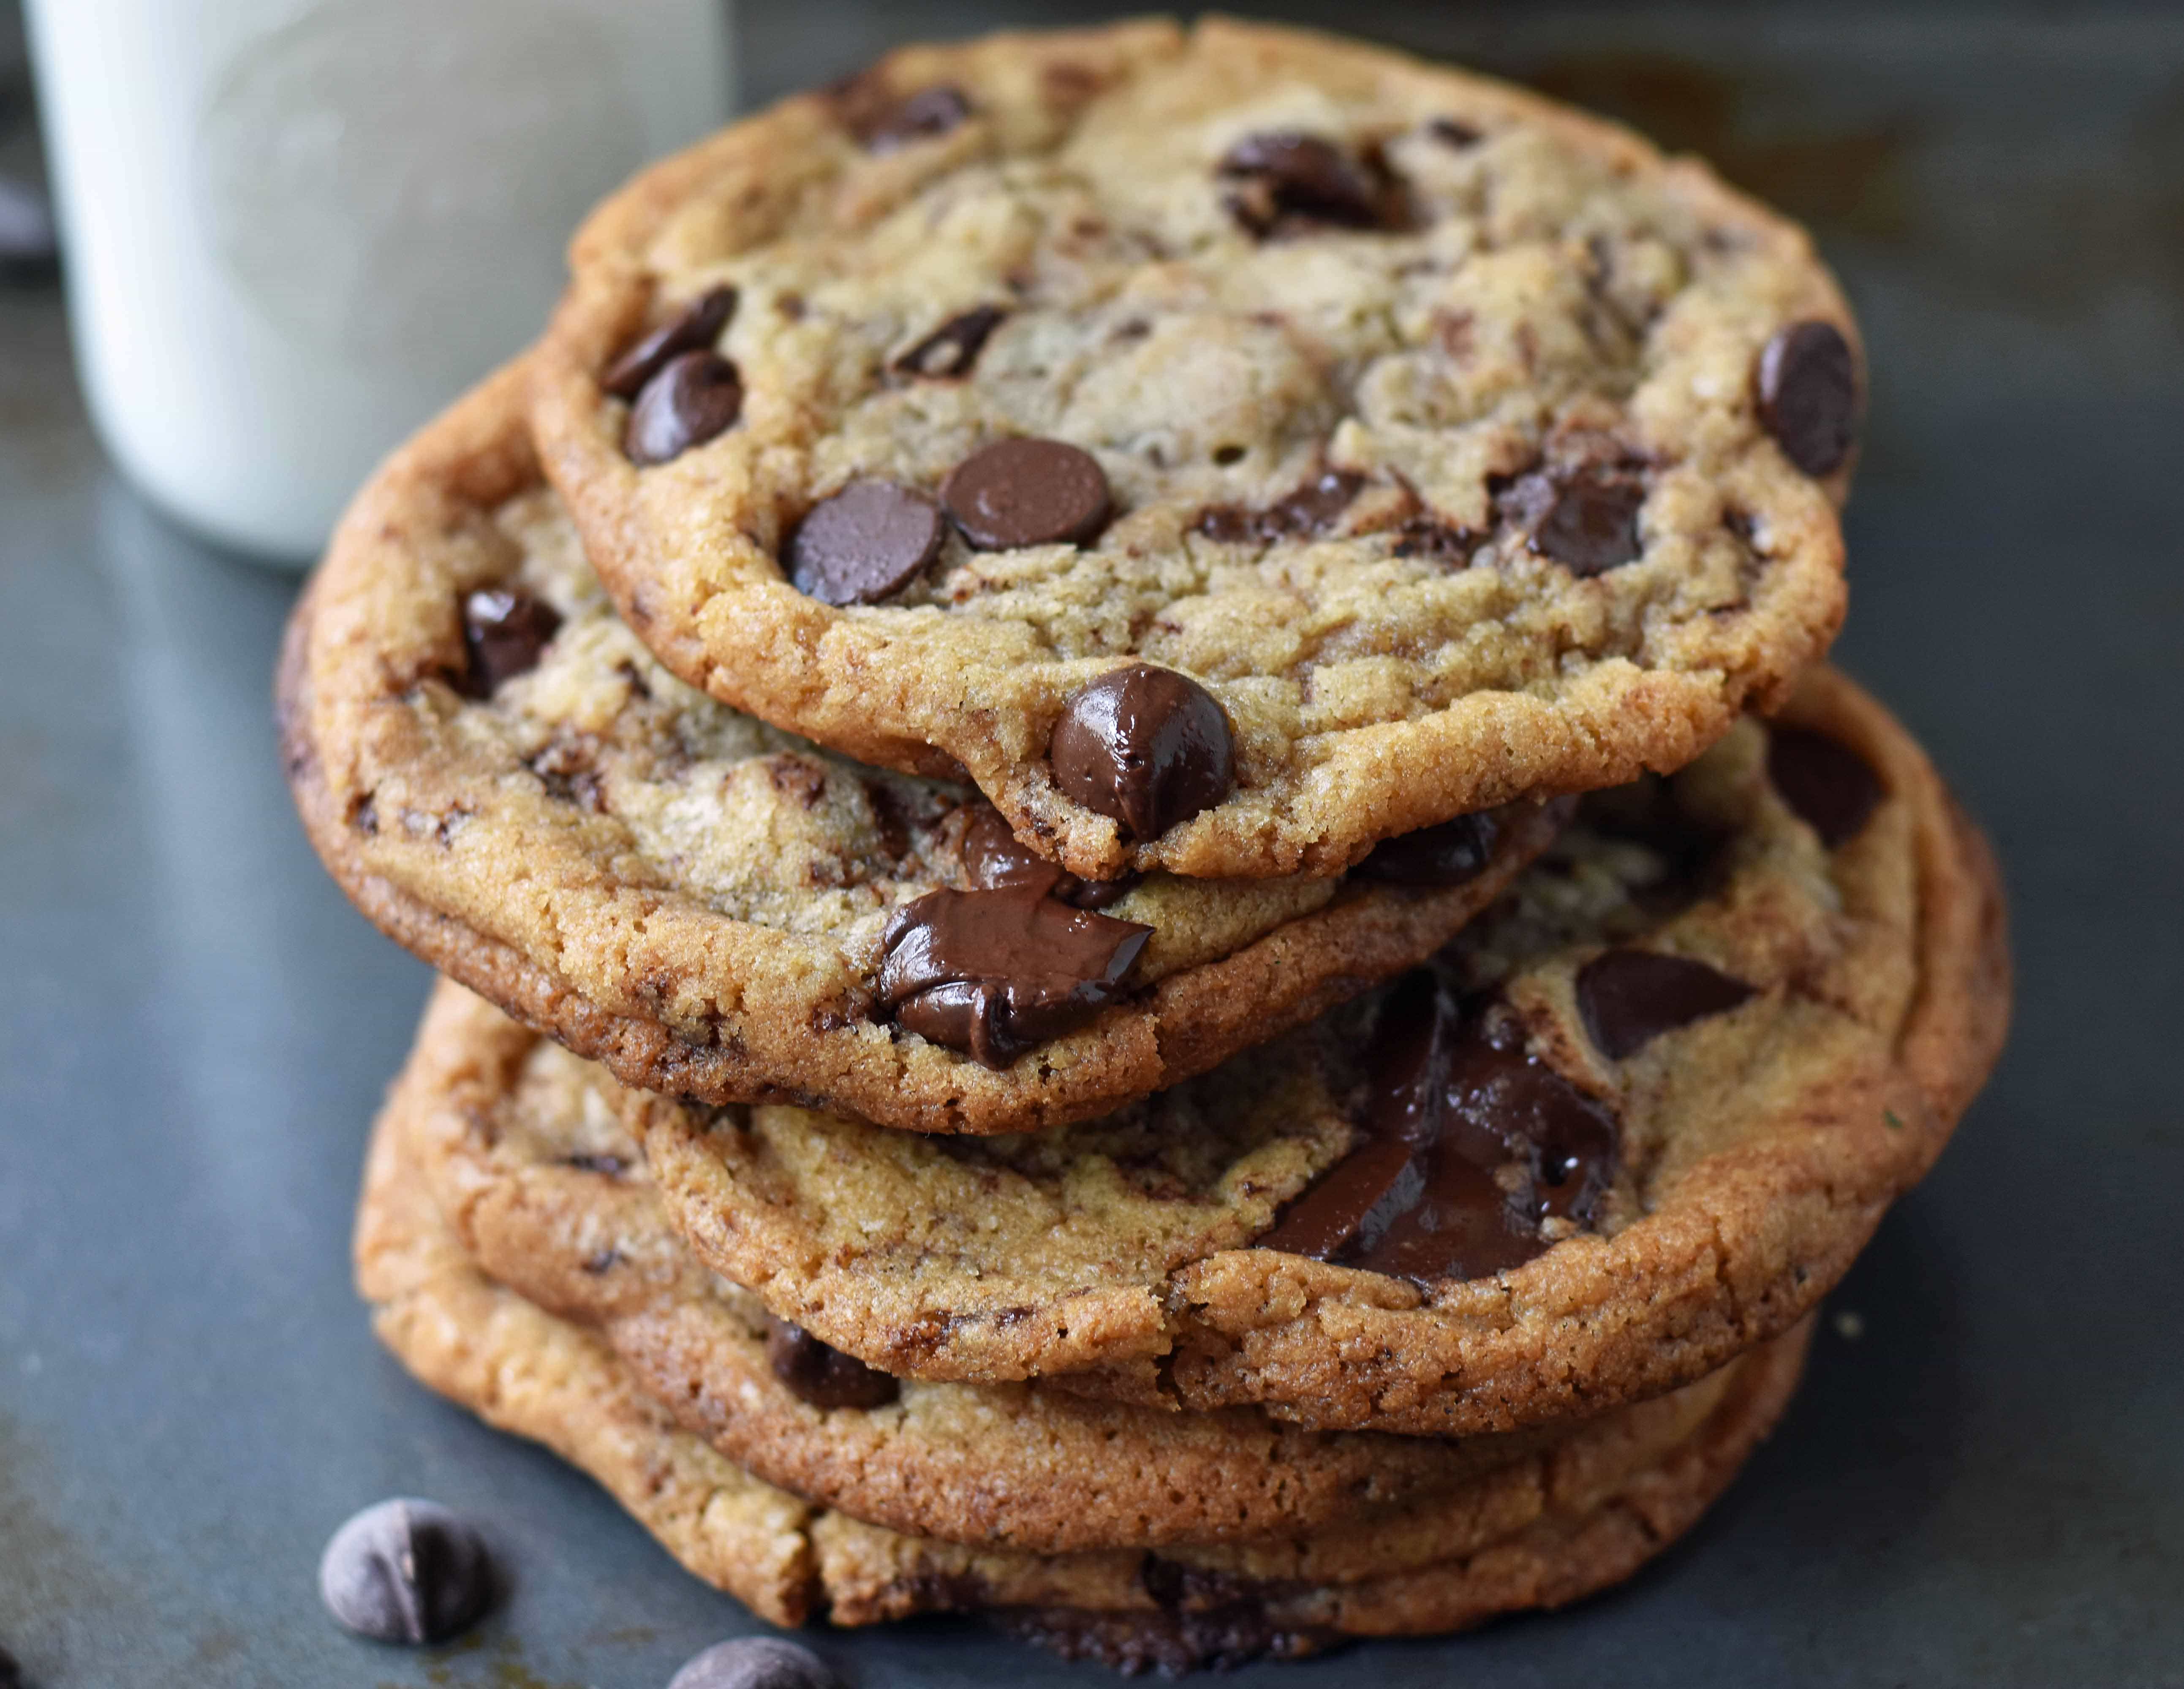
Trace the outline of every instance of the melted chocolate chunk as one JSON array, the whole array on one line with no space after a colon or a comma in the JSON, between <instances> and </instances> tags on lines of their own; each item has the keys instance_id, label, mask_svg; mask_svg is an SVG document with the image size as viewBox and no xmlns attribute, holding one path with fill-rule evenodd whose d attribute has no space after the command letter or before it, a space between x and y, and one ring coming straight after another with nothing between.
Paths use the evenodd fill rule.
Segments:
<instances>
[{"instance_id":1,"label":"melted chocolate chunk","mask_svg":"<svg viewBox=\"0 0 2184 1689\"><path fill-rule=\"evenodd\" d=\"M1848 455L1857 432L1858 403L1856 359L1846 339L1834 325L1820 320L1806 320L1780 329L1762 349L1754 374L1755 398L1760 422L1792 464L1808 475L1823 476L1838 468Z\"/></svg>"},{"instance_id":2,"label":"melted chocolate chunk","mask_svg":"<svg viewBox=\"0 0 2184 1689\"><path fill-rule=\"evenodd\" d=\"M346 1629L378 1641L415 1646L443 1642L471 1626L483 1613L493 1593L492 1571L484 1543L474 1526L445 1508L428 1501L396 1497L363 1510L343 1525L326 1545L319 1570L320 1593L327 1609Z\"/></svg>"},{"instance_id":3,"label":"melted chocolate chunk","mask_svg":"<svg viewBox=\"0 0 2184 1689\"><path fill-rule=\"evenodd\" d=\"M911 1032L967 1053L985 1066L999 1069L1039 1045L1076 1029L1117 999L1152 928L1068 907L1034 884L967 892L943 889L925 894L898 911L885 932L877 985L879 1012Z\"/></svg>"},{"instance_id":4,"label":"melted chocolate chunk","mask_svg":"<svg viewBox=\"0 0 2184 1689\"><path fill-rule=\"evenodd\" d=\"M989 336L1008 313L1000 307L980 306L949 319L898 358L893 366L899 374L928 379L956 379L968 375Z\"/></svg>"},{"instance_id":5,"label":"melted chocolate chunk","mask_svg":"<svg viewBox=\"0 0 2184 1689\"><path fill-rule=\"evenodd\" d=\"M1273 505L1256 511L1236 505L1211 507L1201 513L1195 525L1195 532L1224 543L1271 542L1284 539L1304 537L1326 531L1336 523L1365 483L1365 476L1346 471L1328 470Z\"/></svg>"},{"instance_id":6,"label":"melted chocolate chunk","mask_svg":"<svg viewBox=\"0 0 2184 1689\"><path fill-rule=\"evenodd\" d=\"M738 1637L709 1647L686 1662L670 1681L667 1689L842 1689L841 1680L810 1649L777 1636Z\"/></svg>"},{"instance_id":7,"label":"melted chocolate chunk","mask_svg":"<svg viewBox=\"0 0 2184 1689\"><path fill-rule=\"evenodd\" d=\"M1326 138L1299 131L1279 131L1246 135L1218 161L1217 175L1237 184L1227 201L1228 209L1243 228L1258 238L1297 232L1315 225L1369 229L1390 221L1387 185L1379 173L1357 162Z\"/></svg>"},{"instance_id":8,"label":"melted chocolate chunk","mask_svg":"<svg viewBox=\"0 0 2184 1689\"><path fill-rule=\"evenodd\" d=\"M489 698L503 682L532 669L560 627L562 619L550 605L520 586L477 589L467 595L463 603L463 633L467 662L460 688L470 697Z\"/></svg>"},{"instance_id":9,"label":"melted chocolate chunk","mask_svg":"<svg viewBox=\"0 0 2184 1689\"><path fill-rule=\"evenodd\" d=\"M1137 663L1104 675L1070 696L1050 739L1049 753L1056 785L1067 797L1117 821L1131 841L1148 842L1226 797L1234 784L1234 754L1232 731L1221 707L1202 686L1175 670Z\"/></svg>"},{"instance_id":10,"label":"melted chocolate chunk","mask_svg":"<svg viewBox=\"0 0 2184 1689\"><path fill-rule=\"evenodd\" d=\"M1836 741L1812 731L1777 725L1770 728L1768 768L1770 781L1788 807L1815 831L1824 846L1832 851L1862 831L1886 793L1878 775L1861 757Z\"/></svg>"},{"instance_id":11,"label":"melted chocolate chunk","mask_svg":"<svg viewBox=\"0 0 2184 1689\"><path fill-rule=\"evenodd\" d=\"M1399 558L1427 557L1440 561L1468 566L1472 556L1485 536L1468 528L1446 525L1429 519L1414 519L1405 523L1399 531L1392 554Z\"/></svg>"},{"instance_id":12,"label":"melted chocolate chunk","mask_svg":"<svg viewBox=\"0 0 2184 1689\"><path fill-rule=\"evenodd\" d=\"M613 397L631 401L671 359L688 353L711 349L733 314L738 298L736 288L722 285L688 303L673 318L635 342L610 364L600 380L603 389Z\"/></svg>"},{"instance_id":13,"label":"melted chocolate chunk","mask_svg":"<svg viewBox=\"0 0 2184 1689\"><path fill-rule=\"evenodd\" d=\"M1490 862L1500 829L1496 815L1485 812L1459 816L1448 821L1382 841L1351 872L1355 877L1399 884L1449 886L1463 884L1478 876Z\"/></svg>"},{"instance_id":14,"label":"melted chocolate chunk","mask_svg":"<svg viewBox=\"0 0 2184 1689\"><path fill-rule=\"evenodd\" d=\"M987 890L1028 886L1075 908L1091 909L1104 908L1122 899L1143 877L1134 873L1112 881L1087 881L1038 855L1021 842L996 809L982 804L969 812L957 848L967 877L973 888Z\"/></svg>"},{"instance_id":15,"label":"melted chocolate chunk","mask_svg":"<svg viewBox=\"0 0 2184 1689\"><path fill-rule=\"evenodd\" d=\"M811 509L792 535L786 554L792 584L805 595L833 606L875 603L901 589L928 567L939 553L944 531L940 511L925 497L887 480L866 478L853 481Z\"/></svg>"},{"instance_id":16,"label":"melted chocolate chunk","mask_svg":"<svg viewBox=\"0 0 2184 1689\"><path fill-rule=\"evenodd\" d=\"M1576 1003L1591 1042L1611 1060L1621 1061L1660 1035L1737 1007L1755 995L1754 988L1704 964L1686 958L1635 949L1612 949L1581 968L1575 982Z\"/></svg>"},{"instance_id":17,"label":"melted chocolate chunk","mask_svg":"<svg viewBox=\"0 0 2184 1689\"><path fill-rule=\"evenodd\" d=\"M1111 503L1107 481L1097 461L1084 451L1059 441L1020 436L1001 440L978 452L957 466L943 485L941 497L948 514L973 546L983 550L1004 550L1050 543L1082 543L1092 538L1106 523Z\"/></svg>"},{"instance_id":18,"label":"melted chocolate chunk","mask_svg":"<svg viewBox=\"0 0 2184 1689\"><path fill-rule=\"evenodd\" d=\"M950 84L936 84L917 91L890 105L852 114L852 127L863 147L874 153L889 153L914 142L946 133L962 124L972 114L972 104L961 90Z\"/></svg>"},{"instance_id":19,"label":"melted chocolate chunk","mask_svg":"<svg viewBox=\"0 0 2184 1689\"><path fill-rule=\"evenodd\" d=\"M668 360L640 391L627 417L623 440L625 455L635 464L647 466L666 463L685 451L715 438L734 424L740 414L743 391L736 366L714 352L699 350L682 353Z\"/></svg>"},{"instance_id":20,"label":"melted chocolate chunk","mask_svg":"<svg viewBox=\"0 0 2184 1689\"><path fill-rule=\"evenodd\" d=\"M1642 553L1637 520L1647 492L1642 477L1626 469L1588 464L1572 469L1536 472L1518 478L1497 500L1502 514L1526 532L1531 551L1565 565L1576 575L1587 578L1635 559Z\"/></svg>"},{"instance_id":21,"label":"melted chocolate chunk","mask_svg":"<svg viewBox=\"0 0 2184 1689\"><path fill-rule=\"evenodd\" d=\"M822 1409L849 1408L868 1409L894 1403L900 1392L897 1379L836 1349L792 1323L769 1318L766 1342L767 1361L776 1377L802 1401Z\"/></svg>"}]
</instances>

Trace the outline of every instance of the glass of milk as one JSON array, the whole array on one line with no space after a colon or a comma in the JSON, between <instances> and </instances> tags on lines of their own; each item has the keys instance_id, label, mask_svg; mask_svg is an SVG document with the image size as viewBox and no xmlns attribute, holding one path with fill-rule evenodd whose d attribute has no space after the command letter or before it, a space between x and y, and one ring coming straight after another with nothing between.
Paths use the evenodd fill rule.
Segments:
<instances>
[{"instance_id":1,"label":"glass of milk","mask_svg":"<svg viewBox=\"0 0 2184 1689\"><path fill-rule=\"evenodd\" d=\"M317 553L344 503L385 453L469 384L539 334L565 279L563 247L586 209L648 158L688 142L724 119L733 97L729 0L27 0L31 41L62 226L74 344L94 420L109 450L138 488L192 529L270 560L304 564Z\"/></svg>"}]
</instances>

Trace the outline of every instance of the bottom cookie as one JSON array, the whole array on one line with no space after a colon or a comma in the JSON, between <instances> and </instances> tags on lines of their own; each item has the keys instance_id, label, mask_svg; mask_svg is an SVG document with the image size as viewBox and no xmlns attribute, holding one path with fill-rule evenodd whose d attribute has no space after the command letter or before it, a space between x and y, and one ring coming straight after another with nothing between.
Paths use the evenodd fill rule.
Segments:
<instances>
[{"instance_id":1,"label":"bottom cookie","mask_svg":"<svg viewBox=\"0 0 2184 1689\"><path fill-rule=\"evenodd\" d=\"M891 1531L809 1503L755 1478L677 1425L599 1339L488 1281L465 1254L395 1134L381 1132L368 1162L357 1247L377 1332L418 1379L499 1427L541 1442L597 1479L689 1570L780 1625L821 1615L848 1626L942 1611L980 1613L1067 1656L1099 1659L1124 1670L1171 1670L1309 1653L1350 1636L1431 1634L1464 1628L1502 1613L1564 1604L1627 1576L1692 1524L1780 1416L1802 1369L1806 1325L1731 1363L1711 1411L1665 1453L1635 1469L1610 1467L1588 1483L1581 1460L1521 1528L1468 1541L1460 1554L1424 1547L1414 1564L1386 1561L1369 1576L1312 1576L1313 1540L1240 1548L1234 1569L1138 1550L1039 1554L955 1544ZM1461 1512L1469 1500L1458 1492L1421 1504L1420 1514ZM1415 1531L1421 1544L1450 1540L1422 1517Z\"/></svg>"}]
</instances>

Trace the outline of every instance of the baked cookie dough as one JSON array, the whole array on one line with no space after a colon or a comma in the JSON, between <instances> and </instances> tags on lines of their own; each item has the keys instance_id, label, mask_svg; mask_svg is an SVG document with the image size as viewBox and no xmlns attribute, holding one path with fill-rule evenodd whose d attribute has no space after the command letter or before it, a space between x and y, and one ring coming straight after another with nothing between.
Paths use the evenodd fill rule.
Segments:
<instances>
[{"instance_id":1,"label":"baked cookie dough","mask_svg":"<svg viewBox=\"0 0 2184 1689\"><path fill-rule=\"evenodd\" d=\"M440 969L639 1086L717 1102L788 1099L920 1132L1013 1131L1095 1114L1207 1067L1424 958L1493 898L1559 825L1556 807L1522 802L1411 842L1344 880L1078 881L1022 847L973 789L861 768L716 703L669 675L615 614L555 497L541 482L522 421L520 369L489 381L393 458L355 503L294 618L278 682L287 771L308 831L334 877L379 926Z\"/></svg>"},{"instance_id":2,"label":"baked cookie dough","mask_svg":"<svg viewBox=\"0 0 2184 1689\"><path fill-rule=\"evenodd\" d=\"M1334 37L1212 19L1186 31L1163 21L903 49L849 85L783 102L643 174L593 214L572 247L573 283L538 361L533 414L543 459L630 625L674 671L728 703L872 763L977 782L1028 844L1088 879L1159 868L1201 877L1340 873L1381 839L1523 796L1603 787L1688 763L1748 708L1770 708L1833 637L1844 607L1837 503L1851 472L1863 384L1856 326L1803 231L1625 131L1500 83Z\"/></svg>"},{"instance_id":3,"label":"baked cookie dough","mask_svg":"<svg viewBox=\"0 0 2184 1689\"><path fill-rule=\"evenodd\" d=\"M1584 1415L1695 1379L1802 1316L1846 1270L1890 1203L1927 1170L1999 1050L2008 1005L2000 887L1987 850L1904 731L1847 679L1819 669L1771 725L1750 719L1674 780L1597 794L1502 908L1462 933L1435 965L1334 1012L1312 1029L1096 1122L980 1142L910 1138L788 1108L709 1110L638 1097L649 1166L672 1219L705 1261L827 1342L896 1375L980 1381L1024 1378L1192 1411L1251 1402L1313 1425L1459 1436Z\"/></svg>"}]
</instances>

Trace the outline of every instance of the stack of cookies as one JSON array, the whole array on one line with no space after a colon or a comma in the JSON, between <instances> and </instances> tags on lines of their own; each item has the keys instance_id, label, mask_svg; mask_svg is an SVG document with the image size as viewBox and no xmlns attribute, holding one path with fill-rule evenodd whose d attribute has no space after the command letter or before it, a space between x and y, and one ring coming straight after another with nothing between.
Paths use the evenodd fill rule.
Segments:
<instances>
[{"instance_id":1,"label":"stack of cookies","mask_svg":"<svg viewBox=\"0 0 2184 1689\"><path fill-rule=\"evenodd\" d=\"M1840 524L1864 384L1854 325L1800 231L1625 132L1501 85L1337 40L1228 22L1150 23L905 50L845 86L783 103L638 177L579 233L571 292L540 346L421 433L363 491L296 614L279 681L289 778L317 850L363 912L444 974L370 1150L357 1259L381 1336L423 1381L592 1472L689 1569L779 1624L975 1610L1070 1653L1170 1669L1463 1626L1622 1579L1690 1525L1780 1415L1800 1371L1811 1310L1943 1142L1997 1052L2008 997L1998 885L1986 850L1903 730L1822 658L1844 609Z\"/></svg>"}]
</instances>

